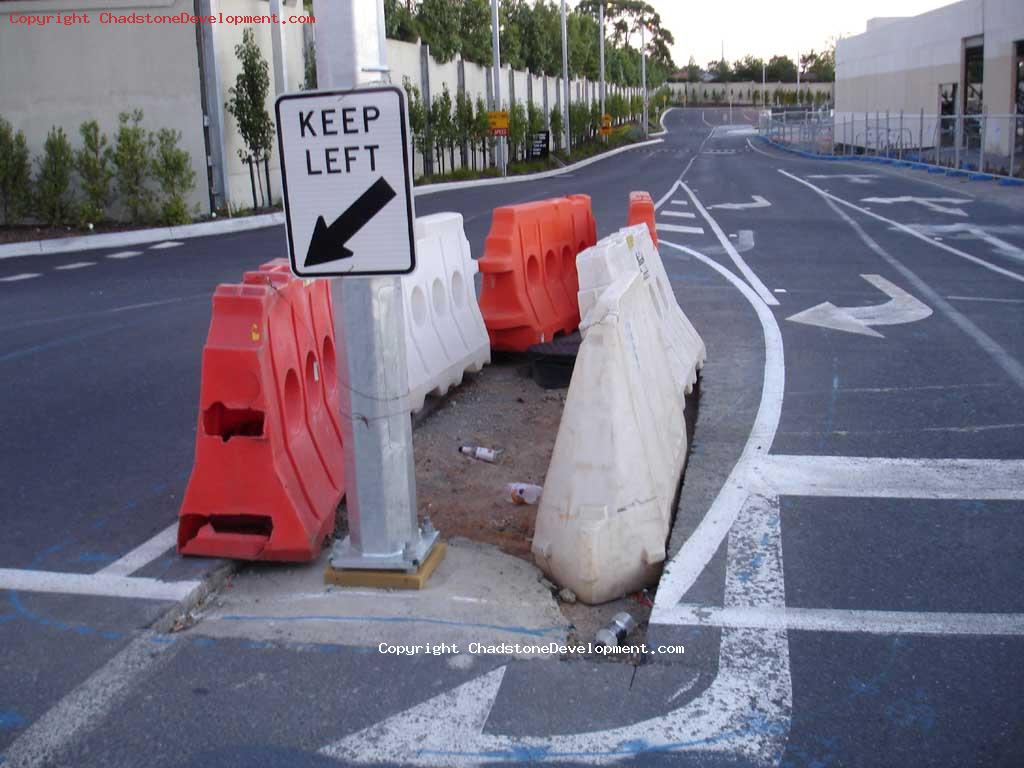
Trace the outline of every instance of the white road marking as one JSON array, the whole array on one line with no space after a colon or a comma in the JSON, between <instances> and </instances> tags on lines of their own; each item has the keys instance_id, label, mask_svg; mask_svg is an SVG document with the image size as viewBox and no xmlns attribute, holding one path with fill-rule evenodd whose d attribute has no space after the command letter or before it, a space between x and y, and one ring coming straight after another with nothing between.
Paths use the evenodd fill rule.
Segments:
<instances>
[{"instance_id":1,"label":"white road marking","mask_svg":"<svg viewBox=\"0 0 1024 768\"><path fill-rule=\"evenodd\" d=\"M117 705L127 698L136 685L157 667L173 657L182 644L156 642L156 635L145 633L134 640L103 666L68 694L16 738L5 751L3 766L7 768L63 764L59 759L66 748L76 739L100 726Z\"/></svg>"},{"instance_id":2,"label":"white road marking","mask_svg":"<svg viewBox=\"0 0 1024 768\"><path fill-rule=\"evenodd\" d=\"M128 250L106 255L106 258L111 259L126 259L134 257L142 254L142 251L134 251Z\"/></svg>"},{"instance_id":3,"label":"white road marking","mask_svg":"<svg viewBox=\"0 0 1024 768\"><path fill-rule=\"evenodd\" d=\"M881 176L874 174L812 174L805 177L811 179L842 179L858 185L870 185Z\"/></svg>"},{"instance_id":4,"label":"white road marking","mask_svg":"<svg viewBox=\"0 0 1024 768\"><path fill-rule=\"evenodd\" d=\"M863 273L862 277L890 297L889 301L879 305L852 307L839 307L827 301L788 317L789 321L880 338L884 338L882 334L874 330L870 326L903 324L925 319L932 314L932 309L882 276Z\"/></svg>"},{"instance_id":5,"label":"white road marking","mask_svg":"<svg viewBox=\"0 0 1024 768\"><path fill-rule=\"evenodd\" d=\"M774 293L784 294L787 293L787 289L781 288L776 288L775 290L774 288Z\"/></svg>"},{"instance_id":6,"label":"white road marking","mask_svg":"<svg viewBox=\"0 0 1024 768\"><path fill-rule=\"evenodd\" d=\"M688 206L689 202L685 200L680 200L674 199L670 201L670 204L680 206Z\"/></svg>"},{"instance_id":7,"label":"white road marking","mask_svg":"<svg viewBox=\"0 0 1024 768\"><path fill-rule=\"evenodd\" d=\"M82 262L77 262L61 265L54 267L55 270L75 270L95 265L98 262L90 261L80 261Z\"/></svg>"},{"instance_id":8,"label":"white road marking","mask_svg":"<svg viewBox=\"0 0 1024 768\"><path fill-rule=\"evenodd\" d=\"M183 243L179 241L166 241L159 243L149 246L149 250L156 250L167 249L177 247L183 245Z\"/></svg>"},{"instance_id":9,"label":"white road marking","mask_svg":"<svg viewBox=\"0 0 1024 768\"><path fill-rule=\"evenodd\" d=\"M666 210L661 212L662 217L663 216L693 219L696 215L691 212Z\"/></svg>"},{"instance_id":10,"label":"white road marking","mask_svg":"<svg viewBox=\"0 0 1024 768\"><path fill-rule=\"evenodd\" d=\"M16 282L30 279L40 277L42 273L22 273L0 278L0 282Z\"/></svg>"},{"instance_id":11,"label":"white road marking","mask_svg":"<svg viewBox=\"0 0 1024 768\"><path fill-rule=\"evenodd\" d=\"M987 243L998 253L1015 260L1024 263L1024 250L1005 239L996 236L997 233L1019 235L1024 234L1024 228L1017 225L1002 226L1004 225L989 226L973 224L959 223L950 225L940 225L914 224L909 226L921 234L931 236L937 241L943 241L937 234L945 234L967 236L972 236Z\"/></svg>"},{"instance_id":12,"label":"white road marking","mask_svg":"<svg viewBox=\"0 0 1024 768\"><path fill-rule=\"evenodd\" d=\"M997 273L1024 283L1024 275L1003 268L967 253L941 242L937 242L922 234L912 227L885 217L831 194L807 181L785 171L781 169L777 169L779 173L812 189L820 195L827 199L845 206L888 224L922 241Z\"/></svg>"},{"instance_id":13,"label":"white road marking","mask_svg":"<svg viewBox=\"0 0 1024 768\"><path fill-rule=\"evenodd\" d=\"M686 752L743 755L755 765L777 764L785 748L792 714L792 689L785 627L766 632L732 628L723 630L718 673L708 689L700 696L673 711L636 723L612 729L537 737L514 737L484 731L508 667L500 667L325 747L319 752L347 764L357 763L458 766L518 758L532 752L543 755L545 763L613 763L647 753ZM726 605L755 605L768 609L785 609L777 498L750 497L730 535L725 595ZM756 719L762 728L750 729L751 719Z\"/></svg>"},{"instance_id":14,"label":"white road marking","mask_svg":"<svg viewBox=\"0 0 1024 768\"><path fill-rule=\"evenodd\" d=\"M972 338L1008 375L1018 386L1024 389L1024 365L1008 352L991 337L947 301L915 273L893 257L866 233L859 223L838 207L835 202L846 202L820 190L806 182L780 170L785 175L814 189L837 215L849 224L867 246L893 268L900 272L930 304L943 313L966 334ZM941 244L935 244L940 247L959 253L962 253ZM927 242L926 238L908 229L911 233ZM996 268L1012 276L1016 274ZM889 223L896 224L890 220L882 219Z\"/></svg>"},{"instance_id":15,"label":"white road marking","mask_svg":"<svg viewBox=\"0 0 1024 768\"><path fill-rule=\"evenodd\" d=\"M682 604L671 610L671 620L680 625L754 629L776 632L780 630L894 635L903 634L958 636L1024 636L1024 614L958 613L828 609L752 606L714 606Z\"/></svg>"},{"instance_id":16,"label":"white road marking","mask_svg":"<svg viewBox=\"0 0 1024 768\"><path fill-rule=\"evenodd\" d=\"M825 497L977 500L1024 500L1024 460L958 459L925 459L784 455L770 454L763 457L752 470L752 481L765 492L788 496L808 496Z\"/></svg>"},{"instance_id":17,"label":"white road marking","mask_svg":"<svg viewBox=\"0 0 1024 768\"><path fill-rule=\"evenodd\" d=\"M703 234L705 230L701 227L692 227L680 225L675 225L657 222L657 229L660 231L664 231L688 234Z\"/></svg>"},{"instance_id":18,"label":"white road marking","mask_svg":"<svg viewBox=\"0 0 1024 768\"><path fill-rule=\"evenodd\" d=\"M748 251L754 248L755 244L754 237L754 232L751 230L738 230L738 241L736 245L736 250L741 253Z\"/></svg>"},{"instance_id":19,"label":"white road marking","mask_svg":"<svg viewBox=\"0 0 1024 768\"><path fill-rule=\"evenodd\" d=\"M785 369L782 335L774 315L754 290L729 270L697 251L662 239L660 244L682 251L710 266L737 287L755 310L763 331L765 347L764 379L757 414L750 434L740 456L708 511L678 552L666 565L656 596L651 622L658 623L664 610L678 603L692 586L713 556L733 524L750 491L750 477L757 459L771 447L779 423L784 393Z\"/></svg>"},{"instance_id":20,"label":"white road marking","mask_svg":"<svg viewBox=\"0 0 1024 768\"><path fill-rule=\"evenodd\" d=\"M129 576L159 557L177 544L177 534L178 524L176 522L155 535L150 539L99 571L99 575Z\"/></svg>"},{"instance_id":21,"label":"white road marking","mask_svg":"<svg viewBox=\"0 0 1024 768\"><path fill-rule=\"evenodd\" d=\"M752 195L753 202L747 203L726 203L707 206L708 210L714 209L731 210L752 209L770 207L772 204L763 197L759 195Z\"/></svg>"},{"instance_id":22,"label":"white road marking","mask_svg":"<svg viewBox=\"0 0 1024 768\"><path fill-rule=\"evenodd\" d=\"M770 306L776 306L780 303L768 290L758 277L750 268L736 249L725 235L721 228L700 202L694 193L685 183L681 183L682 188L687 192L695 208L705 219L723 247L739 270L764 303Z\"/></svg>"},{"instance_id":23,"label":"white road marking","mask_svg":"<svg viewBox=\"0 0 1024 768\"><path fill-rule=\"evenodd\" d=\"M963 296L949 296L945 297L952 300L965 301L989 302L1002 303L1024 303L1024 299L995 298L985 297Z\"/></svg>"},{"instance_id":24,"label":"white road marking","mask_svg":"<svg viewBox=\"0 0 1024 768\"><path fill-rule=\"evenodd\" d=\"M941 197L931 198L908 196L890 197L876 197L862 198L861 202L888 205L903 203L915 203L935 212L944 213L956 216L966 217L967 213L960 208L953 208L948 206L973 202L969 199L963 198Z\"/></svg>"},{"instance_id":25,"label":"white road marking","mask_svg":"<svg viewBox=\"0 0 1024 768\"><path fill-rule=\"evenodd\" d=\"M166 582L150 578L136 578L117 575L72 573L0 568L0 589L30 592L83 595L173 601L185 600L202 584L198 581L184 581Z\"/></svg>"}]
</instances>

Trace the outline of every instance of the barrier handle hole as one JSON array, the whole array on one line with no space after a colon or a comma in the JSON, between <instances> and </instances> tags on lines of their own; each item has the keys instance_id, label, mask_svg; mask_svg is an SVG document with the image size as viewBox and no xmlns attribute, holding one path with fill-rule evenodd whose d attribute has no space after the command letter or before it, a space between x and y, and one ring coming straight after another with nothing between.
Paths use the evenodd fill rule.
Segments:
<instances>
[{"instance_id":1,"label":"barrier handle hole","mask_svg":"<svg viewBox=\"0 0 1024 768\"><path fill-rule=\"evenodd\" d=\"M225 443L235 437L261 437L264 433L264 412L251 409L241 409L229 408L220 402L216 402L203 412L203 428L206 435L220 437Z\"/></svg>"}]
</instances>

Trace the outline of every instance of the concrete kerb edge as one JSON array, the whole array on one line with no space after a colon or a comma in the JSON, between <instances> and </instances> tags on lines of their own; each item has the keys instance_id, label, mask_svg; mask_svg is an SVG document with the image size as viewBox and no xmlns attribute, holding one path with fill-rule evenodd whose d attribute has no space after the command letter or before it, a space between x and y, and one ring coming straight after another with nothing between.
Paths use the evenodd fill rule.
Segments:
<instances>
[{"instance_id":1,"label":"concrete kerb edge","mask_svg":"<svg viewBox=\"0 0 1024 768\"><path fill-rule=\"evenodd\" d=\"M659 138L642 142L635 143L599 154L587 159L572 163L564 167L532 174L526 174L514 176L432 184L414 188L413 193L416 197L440 192L494 185L514 183L540 180L565 174L582 168L611 157L632 150L660 143L664 140Z\"/></svg>"},{"instance_id":2,"label":"concrete kerb edge","mask_svg":"<svg viewBox=\"0 0 1024 768\"><path fill-rule=\"evenodd\" d=\"M150 629L160 634L169 634L177 622L202 603L208 597L221 589L239 569L244 561L228 560L203 577L197 587L184 598L176 603L152 623Z\"/></svg>"},{"instance_id":3,"label":"concrete kerb edge","mask_svg":"<svg viewBox=\"0 0 1024 768\"><path fill-rule=\"evenodd\" d=\"M0 245L0 260L25 256L54 254L94 249L123 247L167 240L178 240L245 231L276 226L284 223L284 212L236 218L227 218L175 227L162 227L119 232L29 241Z\"/></svg>"}]
</instances>

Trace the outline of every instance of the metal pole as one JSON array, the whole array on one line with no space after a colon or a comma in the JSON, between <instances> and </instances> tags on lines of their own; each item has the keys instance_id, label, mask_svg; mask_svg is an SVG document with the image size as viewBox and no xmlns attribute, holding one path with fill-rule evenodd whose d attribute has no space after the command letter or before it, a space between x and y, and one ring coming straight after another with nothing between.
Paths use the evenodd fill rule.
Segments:
<instances>
[{"instance_id":1,"label":"metal pole","mask_svg":"<svg viewBox=\"0 0 1024 768\"><path fill-rule=\"evenodd\" d=\"M392 276L339 278L330 282L335 311L335 334L338 345L337 365L345 451L346 502L350 534L343 540L335 543L330 560L334 568L415 570L433 547L438 535L427 520L422 529L418 525L401 285L400 279ZM366 0L313 0L319 32L331 43L316 46L320 88L351 88L387 78L382 0L376 0L377 14L366 14Z\"/></svg>"},{"instance_id":2,"label":"metal pole","mask_svg":"<svg viewBox=\"0 0 1024 768\"><path fill-rule=\"evenodd\" d=\"M571 154L571 135L569 121L569 108L570 90L568 61L567 38L567 23L566 0L561 0L561 23L562 45L562 55L564 90L564 97L562 106L565 135L565 144L567 157Z\"/></svg>"},{"instance_id":3,"label":"metal pole","mask_svg":"<svg viewBox=\"0 0 1024 768\"><path fill-rule=\"evenodd\" d=\"M919 132L919 141L917 155L918 162L924 162L923 132L924 110L923 108L920 109Z\"/></svg>"},{"instance_id":4,"label":"metal pole","mask_svg":"<svg viewBox=\"0 0 1024 768\"><path fill-rule=\"evenodd\" d=\"M641 61L642 87L642 108L643 134L646 139L648 135L648 98L646 72L645 29L646 20L642 18L640 23L641 39L641 49L642 57Z\"/></svg>"},{"instance_id":5,"label":"metal pole","mask_svg":"<svg viewBox=\"0 0 1024 768\"><path fill-rule=\"evenodd\" d=\"M1017 123L1020 118L1016 115L1014 115L1009 118L1011 124L1011 128L1009 136L1010 140L1010 150L1009 177L1015 177L1015 153L1017 141Z\"/></svg>"},{"instance_id":6,"label":"metal pole","mask_svg":"<svg viewBox=\"0 0 1024 768\"><path fill-rule=\"evenodd\" d=\"M600 108L602 123L606 108L605 103L606 99L605 86L605 43L604 6L605 0L601 0L601 4L599 7L599 28L600 32L599 49L600 81L600 89L599 93L600 101Z\"/></svg>"},{"instance_id":7,"label":"metal pole","mask_svg":"<svg viewBox=\"0 0 1024 768\"><path fill-rule=\"evenodd\" d=\"M981 124L979 154L979 165L978 169L980 173L985 173L985 146L987 127L987 109L984 109L980 118Z\"/></svg>"},{"instance_id":8,"label":"metal pole","mask_svg":"<svg viewBox=\"0 0 1024 768\"><path fill-rule=\"evenodd\" d=\"M762 66L762 93L761 95L762 109L767 109L766 98L766 65L763 61Z\"/></svg>"},{"instance_id":9,"label":"metal pole","mask_svg":"<svg viewBox=\"0 0 1024 768\"><path fill-rule=\"evenodd\" d=\"M898 153L898 157L902 162L903 156L903 139L904 117L904 113L901 108L899 115L899 138Z\"/></svg>"},{"instance_id":10,"label":"metal pole","mask_svg":"<svg viewBox=\"0 0 1024 768\"><path fill-rule=\"evenodd\" d=\"M960 169L960 148L962 133L962 113L960 99L957 99L955 118L954 141L955 146L954 153L955 168Z\"/></svg>"},{"instance_id":11,"label":"metal pole","mask_svg":"<svg viewBox=\"0 0 1024 768\"><path fill-rule=\"evenodd\" d=\"M889 157L891 140L890 117L890 113L888 109L886 111L886 131L885 154L887 158Z\"/></svg>"},{"instance_id":12,"label":"metal pole","mask_svg":"<svg viewBox=\"0 0 1024 768\"><path fill-rule=\"evenodd\" d=\"M492 29L493 86L494 90L494 111L500 111L502 107L501 94L501 76L499 30L498 0L492 0L491 5ZM505 137L498 137L497 148L497 158L499 167L503 176L507 173Z\"/></svg>"}]
</instances>

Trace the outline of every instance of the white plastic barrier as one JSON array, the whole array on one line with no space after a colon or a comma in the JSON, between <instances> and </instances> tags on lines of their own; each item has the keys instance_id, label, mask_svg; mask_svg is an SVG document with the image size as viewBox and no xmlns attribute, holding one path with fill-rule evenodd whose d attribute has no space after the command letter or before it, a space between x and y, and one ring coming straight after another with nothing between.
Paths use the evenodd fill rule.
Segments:
<instances>
[{"instance_id":1,"label":"white plastic barrier","mask_svg":"<svg viewBox=\"0 0 1024 768\"><path fill-rule=\"evenodd\" d=\"M465 371L478 372L490 361L490 343L477 300L474 277L478 269L464 233L462 216L457 213L440 213L415 219L417 264L414 272L402 277L410 403L413 412L421 410L428 394L444 395L452 387L461 384Z\"/></svg>"},{"instance_id":2,"label":"white plastic barrier","mask_svg":"<svg viewBox=\"0 0 1024 768\"><path fill-rule=\"evenodd\" d=\"M660 571L672 518L674 500L687 453L684 392L689 390L705 357L704 344L675 301L663 265L644 224L611 236L577 256L583 336L538 511L532 552L538 564L554 581L573 590L581 600L591 604L609 601L655 582Z\"/></svg>"}]
</instances>

